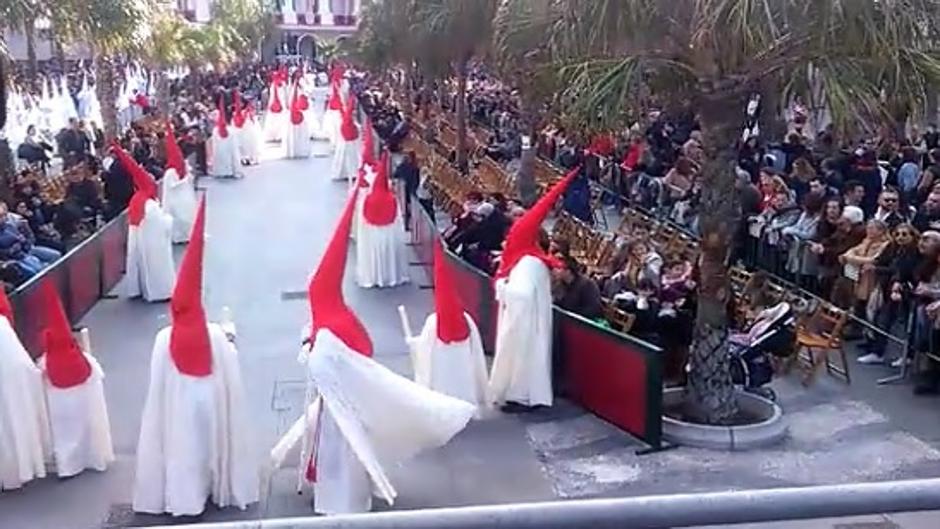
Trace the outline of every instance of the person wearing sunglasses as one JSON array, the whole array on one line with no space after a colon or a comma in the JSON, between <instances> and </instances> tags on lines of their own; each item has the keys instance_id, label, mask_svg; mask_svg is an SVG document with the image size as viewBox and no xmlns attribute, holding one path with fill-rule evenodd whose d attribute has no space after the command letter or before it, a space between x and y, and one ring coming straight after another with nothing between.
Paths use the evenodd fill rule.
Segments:
<instances>
[{"instance_id":1,"label":"person wearing sunglasses","mask_svg":"<svg viewBox=\"0 0 940 529\"><path fill-rule=\"evenodd\" d=\"M911 215L907 208L901 206L900 194L897 189L890 187L884 190L879 196L878 201L878 208L874 215L874 219L884 222L889 228L893 229L899 225L910 221Z\"/></svg>"}]
</instances>

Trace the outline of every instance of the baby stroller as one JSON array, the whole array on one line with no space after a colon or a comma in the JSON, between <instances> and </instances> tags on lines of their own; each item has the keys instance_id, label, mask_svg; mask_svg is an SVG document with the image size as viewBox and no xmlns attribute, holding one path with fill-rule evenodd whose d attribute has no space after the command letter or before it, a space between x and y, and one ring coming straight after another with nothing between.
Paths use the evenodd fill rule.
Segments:
<instances>
[{"instance_id":1,"label":"baby stroller","mask_svg":"<svg viewBox=\"0 0 940 529\"><path fill-rule=\"evenodd\" d=\"M746 333L732 336L730 349L732 379L734 383L742 386L745 391L751 392L772 400L776 400L776 394L770 387L763 387L772 380L774 372L771 356L785 357L791 353L795 337L794 325L796 317L789 303L783 302L760 312Z\"/></svg>"}]
</instances>

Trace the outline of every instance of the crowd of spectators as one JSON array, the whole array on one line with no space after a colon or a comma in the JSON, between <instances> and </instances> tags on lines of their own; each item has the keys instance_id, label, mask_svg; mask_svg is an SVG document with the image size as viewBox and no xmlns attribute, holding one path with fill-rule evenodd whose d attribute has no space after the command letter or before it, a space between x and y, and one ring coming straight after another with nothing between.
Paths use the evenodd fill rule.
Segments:
<instances>
[{"instance_id":1,"label":"crowd of spectators","mask_svg":"<svg viewBox=\"0 0 940 529\"><path fill-rule=\"evenodd\" d=\"M887 333L904 334L909 315L912 319L911 350L937 351L940 311L940 134L933 125L899 139L890 135L840 143L831 127L812 134L807 119L798 109L790 115L788 132L779 143L745 131L739 144L735 180L741 208L732 264L769 272L849 311L872 326L850 325L849 338L861 338L859 363L899 365L910 358L887 355ZM655 110L628 130L588 135L548 123L534 141L541 156L564 168L582 166L582 171L563 201L564 210L589 224L611 209L638 208L696 235L698 231L699 194L705 139L692 112L671 116ZM639 236L620 241L608 271L585 270L564 251L570 241L551 241L564 265L559 275L556 302L591 319L599 318L600 298L636 315L631 332L668 347L689 344L695 305L695 263L676 255L663 255L654 242ZM480 69L473 69L468 92L468 108L472 120L490 134L485 140L485 154L514 174L518 170L524 135L516 94ZM521 205L498 194L487 195L468 194L462 211L445 234L449 246L480 269L492 271L508 226L523 210ZM413 101L418 112L429 100L445 109L454 109L453 95L441 97L439 89L418 91ZM940 389L940 370L932 363L918 392L935 393Z\"/></svg>"}]
</instances>

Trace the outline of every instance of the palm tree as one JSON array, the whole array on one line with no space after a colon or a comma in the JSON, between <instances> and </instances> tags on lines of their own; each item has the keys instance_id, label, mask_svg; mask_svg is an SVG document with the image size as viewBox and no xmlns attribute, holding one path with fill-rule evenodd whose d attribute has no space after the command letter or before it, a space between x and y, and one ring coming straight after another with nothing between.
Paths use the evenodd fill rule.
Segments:
<instances>
[{"instance_id":1,"label":"palm tree","mask_svg":"<svg viewBox=\"0 0 940 529\"><path fill-rule=\"evenodd\" d=\"M839 133L868 129L872 123L891 121L893 108L907 111L922 107L927 87L940 81L940 65L935 38L940 8L934 0L822 0L802 3L789 0L546 0L540 9L531 9L531 0L503 0L503 12L496 29L496 43L525 43L521 49L498 48L498 54L525 55L540 68L557 70L563 90L558 94L570 121L593 128L624 126L630 111L642 108L652 93L669 109L688 105L697 112L705 140L706 161L702 176L700 291L686 396L687 411L709 425L732 422L737 412L727 345L727 306L732 298L727 273L731 240L738 215L733 176L736 140L741 136L745 106L754 93L766 100L779 100L779 96L821 94Z\"/></svg>"},{"instance_id":2,"label":"palm tree","mask_svg":"<svg viewBox=\"0 0 940 529\"><path fill-rule=\"evenodd\" d=\"M490 41L493 19L497 5L497 0L423 0L415 2L411 20L410 29L421 49L426 50L431 54L442 53L451 66L456 80L457 163L465 171L467 166L467 151L466 147L467 119L466 99L469 64L473 58L481 55L486 49Z\"/></svg>"},{"instance_id":3,"label":"palm tree","mask_svg":"<svg viewBox=\"0 0 940 529\"><path fill-rule=\"evenodd\" d=\"M56 5L56 23L63 41L87 43L94 50L95 72L95 88L102 108L103 129L107 139L115 138L118 134L116 103L115 61L119 55L139 50L148 37L150 19L153 12L153 0L59 0Z\"/></svg>"}]
</instances>

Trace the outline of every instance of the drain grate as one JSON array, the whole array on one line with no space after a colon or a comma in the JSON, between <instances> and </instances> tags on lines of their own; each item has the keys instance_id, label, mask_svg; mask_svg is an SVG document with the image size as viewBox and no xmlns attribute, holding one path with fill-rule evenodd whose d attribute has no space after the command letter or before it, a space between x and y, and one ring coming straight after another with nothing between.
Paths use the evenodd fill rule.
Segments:
<instances>
[{"instance_id":1,"label":"drain grate","mask_svg":"<svg viewBox=\"0 0 940 529\"><path fill-rule=\"evenodd\" d=\"M290 301L303 299L307 299L308 295L307 290L302 290L298 291L283 291L281 294L281 299L284 301Z\"/></svg>"}]
</instances>

